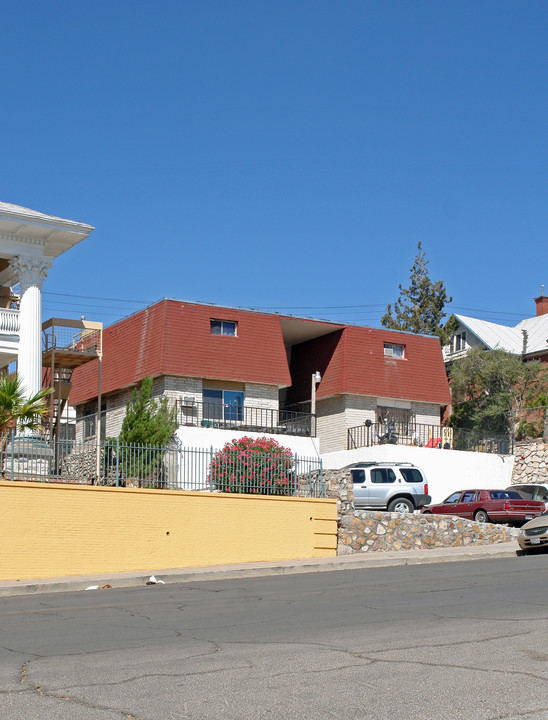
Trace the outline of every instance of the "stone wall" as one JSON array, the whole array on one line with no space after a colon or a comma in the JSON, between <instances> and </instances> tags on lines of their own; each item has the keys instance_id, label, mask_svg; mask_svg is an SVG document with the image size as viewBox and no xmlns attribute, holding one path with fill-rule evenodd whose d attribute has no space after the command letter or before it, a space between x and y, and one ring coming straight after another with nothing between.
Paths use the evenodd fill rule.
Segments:
<instances>
[{"instance_id":1,"label":"stone wall","mask_svg":"<svg viewBox=\"0 0 548 720\"><path fill-rule=\"evenodd\" d=\"M516 443L514 452L515 456L512 478L512 483L540 482L544 483L548 483L548 442L540 440L531 441Z\"/></svg>"},{"instance_id":2,"label":"stone wall","mask_svg":"<svg viewBox=\"0 0 548 720\"><path fill-rule=\"evenodd\" d=\"M508 542L516 536L516 530L507 526L488 523L484 524L454 516L402 514L379 511L355 509L351 476L349 470L339 470L325 472L327 496L337 500L338 520L338 554L342 555L360 552L387 551L415 549L429 549L437 547L456 547L470 545L481 545Z\"/></svg>"},{"instance_id":3,"label":"stone wall","mask_svg":"<svg viewBox=\"0 0 548 720\"><path fill-rule=\"evenodd\" d=\"M325 472L324 481L326 489L326 497L337 500L337 507L339 522L340 525L342 519L348 515L352 515L355 509L354 502L353 487L349 470L333 470Z\"/></svg>"},{"instance_id":4,"label":"stone wall","mask_svg":"<svg viewBox=\"0 0 548 720\"><path fill-rule=\"evenodd\" d=\"M338 555L360 552L420 549L431 549L437 547L457 547L471 545L482 545L506 542L512 540L515 534L514 529L506 526L487 523L483 524L453 516L431 515L405 515L394 513L371 511L356 511L351 515L344 516L339 524Z\"/></svg>"}]
</instances>

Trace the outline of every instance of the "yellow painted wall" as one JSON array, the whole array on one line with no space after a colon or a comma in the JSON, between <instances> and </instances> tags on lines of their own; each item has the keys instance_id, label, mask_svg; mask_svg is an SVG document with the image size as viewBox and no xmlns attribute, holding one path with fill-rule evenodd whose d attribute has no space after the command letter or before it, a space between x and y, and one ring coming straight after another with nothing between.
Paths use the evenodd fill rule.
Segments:
<instances>
[{"instance_id":1,"label":"yellow painted wall","mask_svg":"<svg viewBox=\"0 0 548 720\"><path fill-rule=\"evenodd\" d=\"M334 500L117 488L0 481L0 580L26 579L111 572L147 571L207 565L335 556L337 544L337 512Z\"/></svg>"}]
</instances>

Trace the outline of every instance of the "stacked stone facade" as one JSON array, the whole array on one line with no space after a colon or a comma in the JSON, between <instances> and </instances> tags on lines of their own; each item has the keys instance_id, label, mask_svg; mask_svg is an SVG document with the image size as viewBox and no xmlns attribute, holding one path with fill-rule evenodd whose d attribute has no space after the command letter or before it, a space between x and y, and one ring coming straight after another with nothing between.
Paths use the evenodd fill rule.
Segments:
<instances>
[{"instance_id":1,"label":"stacked stone facade","mask_svg":"<svg viewBox=\"0 0 548 720\"><path fill-rule=\"evenodd\" d=\"M515 529L503 525L483 524L453 516L431 515L405 515L394 513L367 511L356 511L351 515L345 516L340 523L338 551L338 555L372 551L393 551L415 549L429 549L437 547L457 547L471 545L482 545L506 542L512 540L516 533Z\"/></svg>"},{"instance_id":2,"label":"stacked stone facade","mask_svg":"<svg viewBox=\"0 0 548 720\"><path fill-rule=\"evenodd\" d=\"M333 471L326 471L325 476L325 484L327 498L336 499L339 522L345 517L352 514L355 510L353 489L349 470L335 470Z\"/></svg>"},{"instance_id":3,"label":"stacked stone facade","mask_svg":"<svg viewBox=\"0 0 548 720\"><path fill-rule=\"evenodd\" d=\"M348 470L326 471L325 478L328 497L337 499L339 529L338 534L338 554L342 555L362 552L391 551L414 549L428 549L438 547L455 547L471 545L481 545L507 542L513 539L517 533L516 529L489 523L482 524L454 516L402 514L355 509L351 475Z\"/></svg>"},{"instance_id":4,"label":"stacked stone facade","mask_svg":"<svg viewBox=\"0 0 548 720\"><path fill-rule=\"evenodd\" d=\"M536 441L532 441L517 443L515 447L514 454L515 458L512 476L512 483L548 483L548 442L541 440Z\"/></svg>"}]
</instances>

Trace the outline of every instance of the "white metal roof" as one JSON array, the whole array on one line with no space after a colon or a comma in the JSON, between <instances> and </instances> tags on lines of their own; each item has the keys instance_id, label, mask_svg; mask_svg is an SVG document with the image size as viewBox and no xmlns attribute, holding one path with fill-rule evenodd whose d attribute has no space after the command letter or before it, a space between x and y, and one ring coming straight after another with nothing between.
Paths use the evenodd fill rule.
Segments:
<instances>
[{"instance_id":1,"label":"white metal roof","mask_svg":"<svg viewBox=\"0 0 548 720\"><path fill-rule=\"evenodd\" d=\"M0 215L6 215L23 219L24 218L49 222L66 224L70 226L74 226L85 227L93 229L91 226L55 216L49 215L21 206L0 201Z\"/></svg>"},{"instance_id":2,"label":"white metal roof","mask_svg":"<svg viewBox=\"0 0 548 720\"><path fill-rule=\"evenodd\" d=\"M454 315L458 322L471 332L489 349L500 349L513 354L534 354L540 352L546 352L548 348L548 313L540 316L528 318L521 321L515 328L461 315ZM526 330L526 339L522 332Z\"/></svg>"},{"instance_id":3,"label":"white metal roof","mask_svg":"<svg viewBox=\"0 0 548 720\"><path fill-rule=\"evenodd\" d=\"M548 314L544 314L539 316L528 318L521 321L515 328L520 332L524 329L527 333L527 337L526 354L535 353L548 351Z\"/></svg>"}]
</instances>

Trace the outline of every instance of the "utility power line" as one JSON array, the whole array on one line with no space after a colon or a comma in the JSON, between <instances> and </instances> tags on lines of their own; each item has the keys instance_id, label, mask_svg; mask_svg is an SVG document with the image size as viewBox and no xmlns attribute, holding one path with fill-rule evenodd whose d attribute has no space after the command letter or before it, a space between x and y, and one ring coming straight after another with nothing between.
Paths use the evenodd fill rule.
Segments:
<instances>
[{"instance_id":1,"label":"utility power line","mask_svg":"<svg viewBox=\"0 0 548 720\"><path fill-rule=\"evenodd\" d=\"M72 298L73 302L64 302L60 300L53 300L47 305L76 305L82 307L113 310L120 309L119 317L128 311L132 312L137 309L151 305L156 301L148 300L124 298L114 298L102 296L93 296L43 291L44 296L64 298ZM337 305L324 305L304 306L300 305L282 306L259 306L247 309L258 311L311 311L317 313L328 311L330 316L375 315L382 309L386 308L387 304L375 304ZM479 308L473 308L448 304L445 308L451 311L460 311L480 313L492 317L498 316L503 317L516 317L523 318L530 316L526 313L520 313L509 311L498 311ZM79 300L94 300L110 303L109 305L82 303ZM139 306L139 308L119 306L111 303L128 303ZM194 302L215 305L219 304L201 301ZM114 313L104 312L105 315L118 315ZM339 310L346 312L332 312Z\"/></svg>"}]
</instances>

